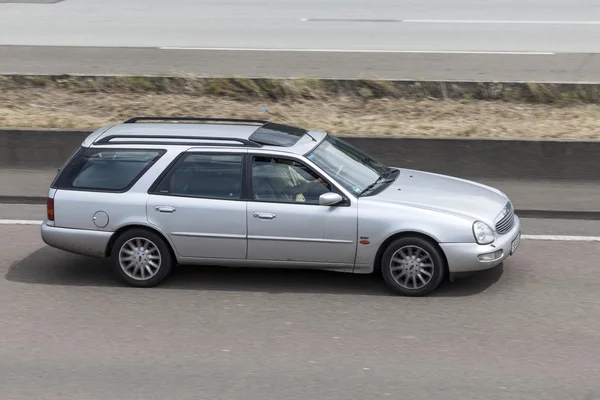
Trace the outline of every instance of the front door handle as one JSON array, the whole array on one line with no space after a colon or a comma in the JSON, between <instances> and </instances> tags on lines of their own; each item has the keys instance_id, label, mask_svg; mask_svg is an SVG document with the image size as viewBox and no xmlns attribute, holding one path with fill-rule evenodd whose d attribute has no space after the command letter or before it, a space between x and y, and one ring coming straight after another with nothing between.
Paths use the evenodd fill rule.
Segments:
<instances>
[{"instance_id":1,"label":"front door handle","mask_svg":"<svg viewBox=\"0 0 600 400\"><path fill-rule=\"evenodd\" d=\"M176 211L176 210L174 207L170 206L156 206L155 209L160 212L163 213L172 213Z\"/></svg>"},{"instance_id":2,"label":"front door handle","mask_svg":"<svg viewBox=\"0 0 600 400\"><path fill-rule=\"evenodd\" d=\"M271 220L275 218L276 217L275 215L271 213L255 212L254 215L254 217L256 217L260 219L264 219Z\"/></svg>"}]
</instances>

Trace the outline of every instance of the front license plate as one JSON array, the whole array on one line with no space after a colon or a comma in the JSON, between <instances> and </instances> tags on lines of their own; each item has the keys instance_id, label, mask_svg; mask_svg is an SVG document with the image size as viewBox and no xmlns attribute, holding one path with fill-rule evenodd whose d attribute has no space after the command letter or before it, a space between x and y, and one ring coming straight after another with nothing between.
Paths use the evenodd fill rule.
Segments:
<instances>
[{"instance_id":1,"label":"front license plate","mask_svg":"<svg viewBox=\"0 0 600 400\"><path fill-rule=\"evenodd\" d=\"M515 252L519 246L520 243L521 233L520 231L517 236L512 242L511 247L511 251L510 255L512 256Z\"/></svg>"}]
</instances>

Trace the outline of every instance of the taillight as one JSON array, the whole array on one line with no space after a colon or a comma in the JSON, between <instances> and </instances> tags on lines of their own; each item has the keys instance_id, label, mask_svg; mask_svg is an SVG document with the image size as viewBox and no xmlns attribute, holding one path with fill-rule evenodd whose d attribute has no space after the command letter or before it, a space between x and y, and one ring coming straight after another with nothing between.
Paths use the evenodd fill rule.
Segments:
<instances>
[{"instance_id":1,"label":"taillight","mask_svg":"<svg viewBox=\"0 0 600 400\"><path fill-rule=\"evenodd\" d=\"M47 197L47 219L50 221L54 221L54 200L55 199Z\"/></svg>"}]
</instances>

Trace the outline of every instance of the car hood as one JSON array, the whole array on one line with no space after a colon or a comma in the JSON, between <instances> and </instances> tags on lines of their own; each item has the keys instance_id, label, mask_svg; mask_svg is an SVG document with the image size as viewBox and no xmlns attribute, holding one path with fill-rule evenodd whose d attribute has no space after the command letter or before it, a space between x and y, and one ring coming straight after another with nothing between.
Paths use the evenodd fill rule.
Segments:
<instances>
[{"instance_id":1,"label":"car hood","mask_svg":"<svg viewBox=\"0 0 600 400\"><path fill-rule=\"evenodd\" d=\"M371 197L373 200L380 201L398 203L415 207L430 209L462 216L470 219L474 218L492 224L494 219L506 205L508 200L502 192L494 188L475 182L459 178L416 170L400 169L400 173L395 181L383 191Z\"/></svg>"}]
</instances>

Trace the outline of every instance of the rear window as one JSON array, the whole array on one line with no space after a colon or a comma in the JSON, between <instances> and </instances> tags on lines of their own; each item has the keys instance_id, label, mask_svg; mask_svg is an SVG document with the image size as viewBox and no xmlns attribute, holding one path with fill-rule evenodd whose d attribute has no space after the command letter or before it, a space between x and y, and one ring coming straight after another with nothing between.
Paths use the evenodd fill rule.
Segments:
<instances>
[{"instance_id":1,"label":"rear window","mask_svg":"<svg viewBox=\"0 0 600 400\"><path fill-rule=\"evenodd\" d=\"M128 190L143 174L149 168L164 154L164 150L141 150L119 149L87 149L70 164L60 176L57 186L61 189L112 191L119 192Z\"/></svg>"}]
</instances>

